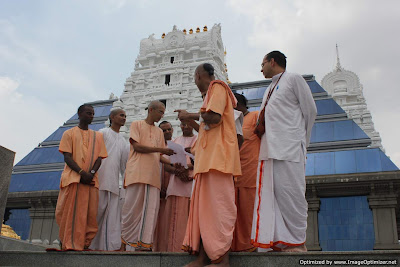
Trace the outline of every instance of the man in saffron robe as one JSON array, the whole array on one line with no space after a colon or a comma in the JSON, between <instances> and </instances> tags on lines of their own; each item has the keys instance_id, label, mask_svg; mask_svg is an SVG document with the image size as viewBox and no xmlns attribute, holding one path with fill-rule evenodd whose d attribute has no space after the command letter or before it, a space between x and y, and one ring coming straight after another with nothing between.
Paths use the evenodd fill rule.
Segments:
<instances>
[{"instance_id":1,"label":"man in saffron robe","mask_svg":"<svg viewBox=\"0 0 400 267\"><path fill-rule=\"evenodd\" d=\"M254 209L252 232L252 244L256 247L281 251L307 251L305 246L307 222L307 212L308 206L305 197L306 184L305 179L305 160L308 146L310 141L311 131L316 117L317 111L309 86L301 75L286 72L286 56L278 51L272 51L263 58L261 71L265 78L272 78L271 84L265 92L258 121L259 126L265 125L265 131L257 127L257 134L261 139L256 194Z\"/></svg>"},{"instance_id":2,"label":"man in saffron robe","mask_svg":"<svg viewBox=\"0 0 400 267\"><path fill-rule=\"evenodd\" d=\"M125 201L122 210L121 235L122 241L126 246L126 251L152 251L154 235L159 208L161 183L160 178L160 161L170 163L161 158L161 154L172 155L173 150L166 147L162 130L153 124L163 117L165 111L165 107L163 103L159 101L152 101L148 107L148 114L145 120L136 121L132 122L130 129L130 136L129 140L131 145L130 153L126 168L124 186L126 188L125 195Z\"/></svg>"},{"instance_id":3,"label":"man in saffron robe","mask_svg":"<svg viewBox=\"0 0 400 267\"><path fill-rule=\"evenodd\" d=\"M55 213L56 221L59 226L59 236L63 250L83 250L89 247L98 230L96 219L98 203L98 191L99 185L97 175L97 171L101 164L102 159L107 157L107 153L102 134L89 129L88 126L92 121L94 116L94 110L91 105L85 104L78 107L79 125L65 131L60 141L59 150L64 156L65 166L61 176L60 189Z\"/></svg>"},{"instance_id":4,"label":"man in saffron robe","mask_svg":"<svg viewBox=\"0 0 400 267\"><path fill-rule=\"evenodd\" d=\"M103 135L108 154L108 158L104 160L98 172L99 186L99 202L97 220L99 226L99 230L90 247L91 249L109 251L119 250L121 246L121 212L119 182L119 177L124 175L126 164L129 154L129 144L120 133L120 128L125 125L126 118L126 114L124 110L120 109L113 109L109 115L110 127L99 130Z\"/></svg>"},{"instance_id":5,"label":"man in saffron robe","mask_svg":"<svg viewBox=\"0 0 400 267\"><path fill-rule=\"evenodd\" d=\"M256 188L257 169L260 144L260 140L254 132L259 112L255 111L249 112L247 109L247 100L245 96L235 93L235 96L238 102L236 109L242 112L244 116L243 127L243 135L244 141L240 149L240 158L242 174L243 175L235 177L235 202L238 210L237 217L232 245L232 251L245 251L249 252L255 250L255 248L251 243L251 236L253 213Z\"/></svg>"},{"instance_id":6,"label":"man in saffron robe","mask_svg":"<svg viewBox=\"0 0 400 267\"><path fill-rule=\"evenodd\" d=\"M195 82L205 100L204 101L199 113L189 113L183 110L178 110L179 120L195 119L201 121L198 138L194 147L196 157L194 168L195 183L191 200L189 218L183 245L184 250L200 256L187 266L203 266L210 259L213 264L220 264L220 266L229 266L229 251L231 246L236 218L236 212L233 176L241 175L239 151L233 111L237 101L229 87L223 81L215 80L214 69L211 64L205 63L196 68L195 75Z\"/></svg>"}]
</instances>

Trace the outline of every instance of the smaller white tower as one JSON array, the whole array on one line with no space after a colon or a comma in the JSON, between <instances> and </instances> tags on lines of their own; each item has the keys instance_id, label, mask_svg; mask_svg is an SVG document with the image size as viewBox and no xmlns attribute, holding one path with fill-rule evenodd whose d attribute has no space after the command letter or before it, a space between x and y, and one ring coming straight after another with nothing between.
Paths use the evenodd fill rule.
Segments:
<instances>
[{"instance_id":1,"label":"smaller white tower","mask_svg":"<svg viewBox=\"0 0 400 267\"><path fill-rule=\"evenodd\" d=\"M346 70L341 66L339 56L338 46L336 45L337 64L333 71L325 75L321 82L322 86L345 111L350 119L353 119L366 133L370 137L372 141L371 147L379 147L384 151L381 142L381 138L379 134L375 129L371 114L367 107L366 101L363 95L363 87L357 75L353 72Z\"/></svg>"}]
</instances>

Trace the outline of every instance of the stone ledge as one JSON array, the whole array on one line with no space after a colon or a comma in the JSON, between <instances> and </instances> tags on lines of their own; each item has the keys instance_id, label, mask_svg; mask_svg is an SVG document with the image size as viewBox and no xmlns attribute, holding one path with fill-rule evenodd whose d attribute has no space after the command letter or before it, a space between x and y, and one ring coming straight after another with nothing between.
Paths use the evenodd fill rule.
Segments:
<instances>
[{"instance_id":1,"label":"stone ledge","mask_svg":"<svg viewBox=\"0 0 400 267\"><path fill-rule=\"evenodd\" d=\"M138 266L142 267L151 266L183 266L195 258L185 253L159 253L155 252L151 253L137 252L100 252L96 251L84 252L37 252L15 251L0 251L0 265L31 265L34 263L39 263L43 266ZM232 267L241 266L277 266L281 267L290 266L301 266L300 260L316 260L321 261L332 260L351 260L355 261L372 260L396 260L398 265L400 258L400 250L387 250L385 251L368 251L346 252L318 252L296 253L281 253L277 252L263 253L230 253L230 264ZM369 266L378 266L370 264Z\"/></svg>"},{"instance_id":2,"label":"stone ledge","mask_svg":"<svg viewBox=\"0 0 400 267\"><path fill-rule=\"evenodd\" d=\"M5 252L8 251L18 251L22 252L31 251L45 251L47 247L42 245L34 244L27 241L19 240L2 236L0 236L0 254ZM0 261L1 262L1 258Z\"/></svg>"}]
</instances>

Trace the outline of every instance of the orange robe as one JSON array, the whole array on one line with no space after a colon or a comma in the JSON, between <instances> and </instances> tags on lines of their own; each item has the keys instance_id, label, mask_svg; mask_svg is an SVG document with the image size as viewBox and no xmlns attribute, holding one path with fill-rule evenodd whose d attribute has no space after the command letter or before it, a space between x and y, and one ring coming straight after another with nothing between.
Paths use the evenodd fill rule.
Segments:
<instances>
[{"instance_id":1,"label":"orange robe","mask_svg":"<svg viewBox=\"0 0 400 267\"><path fill-rule=\"evenodd\" d=\"M209 130L205 129L205 123L201 122L197 141L195 147L196 158L194 167L195 183L191 199L188 223L182 249L195 254L199 251L201 241L207 255L213 263L218 263L229 250L231 246L236 218L236 207L234 201L234 189L233 176L241 175L239 154L233 110L237 102L229 87L221 81L216 80L211 82L200 112L214 112L221 115L221 121L215 125L208 125Z\"/></svg>"},{"instance_id":2,"label":"orange robe","mask_svg":"<svg viewBox=\"0 0 400 267\"><path fill-rule=\"evenodd\" d=\"M167 199L160 197L160 203L158 215L157 224L155 231L154 240L154 247L153 251L157 251L164 252L168 251L168 238L169 222L169 218L168 218L170 214L169 210L166 210L166 205ZM161 164L161 173L162 177L161 182L161 190L165 192L167 190L170 178L170 173L164 170L164 166L165 165Z\"/></svg>"},{"instance_id":3,"label":"orange robe","mask_svg":"<svg viewBox=\"0 0 400 267\"><path fill-rule=\"evenodd\" d=\"M61 176L60 189L55 214L57 223L59 226L59 236L62 243L62 249L71 250L82 250L90 245L97 232L97 221L96 221L98 201L98 182L97 173L95 174L92 185L80 184L80 175L65 164L64 170ZM65 131L60 142L59 151L62 153L67 152L72 154L72 158L84 171L89 172L97 158L107 158L107 153L102 134L91 130L82 130L78 127L73 128Z\"/></svg>"},{"instance_id":4,"label":"orange robe","mask_svg":"<svg viewBox=\"0 0 400 267\"><path fill-rule=\"evenodd\" d=\"M124 183L126 190L125 200L121 214L121 236L122 242L126 244L126 251L139 250L150 250L153 248L154 236L160 204L160 190L161 186L160 171L160 153L139 153L134 151L132 144L126 168ZM132 122L130 129L130 138L142 145L150 147L165 147L164 135L161 129L154 125L149 125L144 120Z\"/></svg>"},{"instance_id":5,"label":"orange robe","mask_svg":"<svg viewBox=\"0 0 400 267\"><path fill-rule=\"evenodd\" d=\"M242 176L235 177L235 202L238 210L237 217L232 245L232 251L252 251L256 248L251 243L251 236L253 213L256 189L258 158L260 146L260 140L254 132L258 116L258 111L250 112L244 117L243 132L244 141L240 150L240 156Z\"/></svg>"}]
</instances>

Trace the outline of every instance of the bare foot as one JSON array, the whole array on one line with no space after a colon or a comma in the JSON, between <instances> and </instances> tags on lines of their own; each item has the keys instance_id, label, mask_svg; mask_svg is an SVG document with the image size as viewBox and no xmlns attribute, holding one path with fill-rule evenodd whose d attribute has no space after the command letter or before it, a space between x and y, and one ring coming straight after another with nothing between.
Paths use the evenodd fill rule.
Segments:
<instances>
[{"instance_id":1,"label":"bare foot","mask_svg":"<svg viewBox=\"0 0 400 267\"><path fill-rule=\"evenodd\" d=\"M212 267L212 266L216 267L220 267L224 266L228 267L230 266L229 263L229 253L226 253L223 257L221 261L222 262L217 263L219 264L214 263L214 264L207 265L207 267Z\"/></svg>"},{"instance_id":2,"label":"bare foot","mask_svg":"<svg viewBox=\"0 0 400 267\"><path fill-rule=\"evenodd\" d=\"M307 249L304 243L303 245L292 247L287 247L283 249L282 248L282 252L307 252Z\"/></svg>"},{"instance_id":3,"label":"bare foot","mask_svg":"<svg viewBox=\"0 0 400 267\"><path fill-rule=\"evenodd\" d=\"M188 264L183 267L201 267L205 266L204 262L198 258L198 259L194 261L189 263L190 264Z\"/></svg>"}]
</instances>

